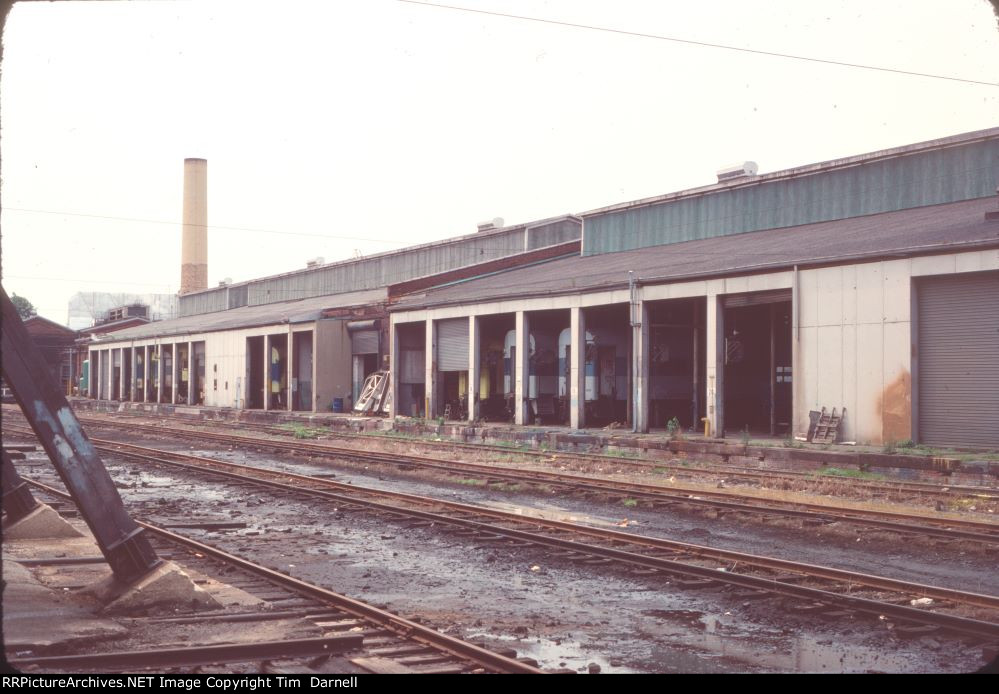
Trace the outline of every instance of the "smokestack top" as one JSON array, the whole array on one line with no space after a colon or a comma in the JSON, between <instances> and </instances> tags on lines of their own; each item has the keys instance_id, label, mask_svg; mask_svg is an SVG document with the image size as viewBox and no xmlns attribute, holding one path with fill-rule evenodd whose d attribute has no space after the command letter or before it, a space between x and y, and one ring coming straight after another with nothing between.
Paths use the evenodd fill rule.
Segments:
<instances>
[{"instance_id":1,"label":"smokestack top","mask_svg":"<svg viewBox=\"0 0 999 694\"><path fill-rule=\"evenodd\" d=\"M188 162L206 162L207 164L207 160L203 158L193 157L189 158L185 158L185 163Z\"/></svg>"}]
</instances>

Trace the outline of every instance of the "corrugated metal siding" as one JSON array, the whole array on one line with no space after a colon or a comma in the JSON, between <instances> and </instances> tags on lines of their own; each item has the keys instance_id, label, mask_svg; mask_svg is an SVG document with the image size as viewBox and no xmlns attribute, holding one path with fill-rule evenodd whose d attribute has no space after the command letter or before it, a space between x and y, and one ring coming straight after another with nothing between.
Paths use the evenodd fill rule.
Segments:
<instances>
[{"instance_id":1,"label":"corrugated metal siding","mask_svg":"<svg viewBox=\"0 0 999 694\"><path fill-rule=\"evenodd\" d=\"M437 322L437 357L438 371L466 371L469 366L469 322L467 318L442 320Z\"/></svg>"},{"instance_id":2,"label":"corrugated metal siding","mask_svg":"<svg viewBox=\"0 0 999 694\"><path fill-rule=\"evenodd\" d=\"M561 220L556 222L529 228L527 246L528 250L542 248L579 239L582 227L580 222L571 220Z\"/></svg>"},{"instance_id":3,"label":"corrugated metal siding","mask_svg":"<svg viewBox=\"0 0 999 694\"><path fill-rule=\"evenodd\" d=\"M855 166L716 192L627 210L614 211L585 218L584 256L774 228L778 228L992 196L999 176L999 138L860 164Z\"/></svg>"},{"instance_id":4,"label":"corrugated metal siding","mask_svg":"<svg viewBox=\"0 0 999 694\"><path fill-rule=\"evenodd\" d=\"M227 288L219 288L191 294L178 296L178 316L182 317L226 310L228 308L227 301Z\"/></svg>"},{"instance_id":5,"label":"corrugated metal siding","mask_svg":"<svg viewBox=\"0 0 999 694\"><path fill-rule=\"evenodd\" d=\"M471 238L460 242L420 249L401 255L378 257L277 278L263 279L249 283L248 304L253 305L380 287L400 281L434 274L447 270L514 254L523 251L523 231L518 229L515 233L490 235L486 238Z\"/></svg>"},{"instance_id":6,"label":"corrugated metal siding","mask_svg":"<svg viewBox=\"0 0 999 694\"><path fill-rule=\"evenodd\" d=\"M377 330L358 330L350 333L352 354L377 354L379 345L379 334Z\"/></svg>"},{"instance_id":7,"label":"corrugated metal siding","mask_svg":"<svg viewBox=\"0 0 999 694\"><path fill-rule=\"evenodd\" d=\"M918 435L922 443L947 446L999 447L999 271L925 279L919 282L917 291L918 311L918 386Z\"/></svg>"},{"instance_id":8,"label":"corrugated metal siding","mask_svg":"<svg viewBox=\"0 0 999 694\"><path fill-rule=\"evenodd\" d=\"M228 293L228 308L230 309L242 307L247 305L248 286L244 285L239 285L241 286L230 287Z\"/></svg>"},{"instance_id":9,"label":"corrugated metal siding","mask_svg":"<svg viewBox=\"0 0 999 694\"><path fill-rule=\"evenodd\" d=\"M400 351L400 383L405 384L420 384L424 382L425 376L425 352L421 349L404 349Z\"/></svg>"}]
</instances>

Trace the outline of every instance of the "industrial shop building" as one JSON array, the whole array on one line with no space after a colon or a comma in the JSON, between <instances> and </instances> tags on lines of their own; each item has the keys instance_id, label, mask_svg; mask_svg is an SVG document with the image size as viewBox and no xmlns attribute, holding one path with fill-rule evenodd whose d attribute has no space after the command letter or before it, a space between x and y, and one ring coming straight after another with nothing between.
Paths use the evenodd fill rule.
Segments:
<instances>
[{"instance_id":1,"label":"industrial shop building","mask_svg":"<svg viewBox=\"0 0 999 694\"><path fill-rule=\"evenodd\" d=\"M473 274L496 272L516 264L538 262L579 252L580 219L568 215L519 225L502 226L502 219L480 225L478 233L366 257L325 264L318 258L301 270L240 283L225 283L215 288L190 290L179 296L179 317L95 337L89 348L89 396L95 399L244 409L313 412L348 410L356 400L366 376L376 370L388 368L387 305L406 292L425 288L428 282L456 281ZM185 262L186 278L197 274L190 267L206 264L202 262ZM189 225L205 230L204 221Z\"/></svg>"},{"instance_id":2,"label":"industrial shop building","mask_svg":"<svg viewBox=\"0 0 999 694\"><path fill-rule=\"evenodd\" d=\"M561 423L575 428L618 426L641 432L678 427L699 430L706 419L711 435L784 435L807 431L817 411L842 415L838 439L867 443L913 440L935 445L999 447L999 128L762 175L752 166L720 174L717 184L584 212L581 254L404 297L391 307L392 414L487 420L511 415L516 424Z\"/></svg>"},{"instance_id":3,"label":"industrial shop building","mask_svg":"<svg viewBox=\"0 0 999 694\"><path fill-rule=\"evenodd\" d=\"M999 447L999 128L759 175L751 165L723 172L712 185L524 225L483 230L478 234L404 250L180 295L180 318L124 331L91 348L91 397L240 408L318 412L351 405L367 372L391 365L390 416L582 427L618 427L642 431L708 428L711 436L786 435L809 430L813 412L825 410L843 415L838 440L865 443L912 440L935 445Z\"/></svg>"}]
</instances>

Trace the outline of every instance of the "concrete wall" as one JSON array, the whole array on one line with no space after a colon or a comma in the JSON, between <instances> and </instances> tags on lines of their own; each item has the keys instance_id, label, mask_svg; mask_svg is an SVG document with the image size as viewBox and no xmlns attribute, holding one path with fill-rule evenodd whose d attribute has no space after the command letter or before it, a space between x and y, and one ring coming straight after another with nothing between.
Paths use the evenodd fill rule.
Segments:
<instances>
[{"instance_id":1,"label":"concrete wall","mask_svg":"<svg viewBox=\"0 0 999 694\"><path fill-rule=\"evenodd\" d=\"M351 344L349 334L346 328L347 320L333 319L324 319L316 322L317 350L314 356L316 378L315 387L316 410L320 412L329 411L334 398L343 398L345 409L351 405L349 399L352 393Z\"/></svg>"},{"instance_id":2,"label":"concrete wall","mask_svg":"<svg viewBox=\"0 0 999 694\"><path fill-rule=\"evenodd\" d=\"M141 340L100 343L100 349L118 349L124 347L141 348L147 346L205 342L205 375L204 388L205 406L243 408L246 397L246 340L250 337L288 333L288 324L278 324L247 329L191 334ZM315 324L310 322L292 326L295 332L312 330Z\"/></svg>"},{"instance_id":3,"label":"concrete wall","mask_svg":"<svg viewBox=\"0 0 999 694\"><path fill-rule=\"evenodd\" d=\"M809 409L847 408L842 439L877 444L889 441L903 441L913 437L912 392L913 388L912 355L914 337L912 331L913 277L999 269L999 251L990 250L806 270L800 273L800 339L794 371L795 403L795 431L807 429Z\"/></svg>"}]
</instances>

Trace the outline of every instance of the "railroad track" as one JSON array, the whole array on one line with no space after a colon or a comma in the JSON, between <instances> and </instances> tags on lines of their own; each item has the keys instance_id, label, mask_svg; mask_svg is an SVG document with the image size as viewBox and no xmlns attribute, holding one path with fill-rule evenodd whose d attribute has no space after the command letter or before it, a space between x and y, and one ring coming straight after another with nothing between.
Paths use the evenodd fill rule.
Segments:
<instances>
[{"instance_id":1,"label":"railroad track","mask_svg":"<svg viewBox=\"0 0 999 694\"><path fill-rule=\"evenodd\" d=\"M330 656L340 656L369 671L399 673L542 673L536 662L528 658L517 659L515 652L499 653L456 638L419 623L312 584L146 522L139 522L161 558L171 559L188 569L235 587L266 601L268 609L181 613L155 619L158 624L221 622L245 624L248 629L255 623L284 619L303 619L324 633L318 638L220 645L214 644L100 653L75 653L70 655L7 658L16 669L34 668L39 671L105 672L116 669L132 672L140 669L171 668L242 663L263 663L259 671L281 674L313 672ZM29 484L62 506L73 504L71 498L65 491L28 479ZM26 565L69 563L75 560L53 558L24 561ZM89 560L103 564L103 556Z\"/></svg>"},{"instance_id":2,"label":"railroad track","mask_svg":"<svg viewBox=\"0 0 999 694\"><path fill-rule=\"evenodd\" d=\"M485 486L492 483L527 484L558 490L568 494L645 504L654 508L684 506L713 509L716 515L726 515L792 518L813 526L834 523L851 523L905 535L938 538L945 541L961 540L999 546L999 523L868 509L858 509L797 501L780 501L742 495L736 492L685 488L675 485L668 487L562 473L501 467L494 464L475 464L416 456L363 451L298 440L294 442L211 432L196 432L168 427L128 425L147 433L178 435L221 444L273 449L299 454L308 454L407 469L428 470L465 479L471 478ZM92 439L96 443L108 446L120 445L111 440ZM13 427L12 432L28 432L25 428Z\"/></svg>"},{"instance_id":3,"label":"railroad track","mask_svg":"<svg viewBox=\"0 0 999 694\"><path fill-rule=\"evenodd\" d=\"M229 485L266 489L273 496L298 500L326 500L340 512L363 512L410 529L433 526L481 544L501 543L509 547L530 545L547 548L551 557L591 567L625 568L640 576L655 577L679 589L723 589L736 600L781 600L780 610L840 619L866 617L896 621L896 633L922 634L941 629L992 642L999 642L999 597L756 555L502 511L479 506L340 483L331 480L237 464L127 444L99 445L101 449L116 456L225 481Z\"/></svg>"},{"instance_id":4,"label":"railroad track","mask_svg":"<svg viewBox=\"0 0 999 694\"><path fill-rule=\"evenodd\" d=\"M697 465L689 464L680 465L662 460L649 461L638 458L593 453L545 451L507 447L487 444L472 444L447 441L438 442L385 435L383 439L445 450L464 450L531 457L550 462L578 467L596 464L628 468L647 473L668 473L686 479L706 476L755 485L761 487L786 486L790 484L817 484L835 482L872 496L889 497L909 496L939 499L976 499L984 501L999 501L999 488L984 486L956 485L902 480L887 482L835 476L824 476L811 472L787 470L764 470L726 464ZM285 437L294 436L294 431L285 427L252 423L211 422L211 426L258 431ZM82 418L86 423L101 426L117 426L122 417L138 418L150 416L149 414L115 414L116 421L96 417ZM351 440L371 441L372 435L324 429L323 435ZM173 427L159 427L172 429L172 433L181 435L198 431ZM124 427L141 428L148 425L128 424L123 423Z\"/></svg>"}]
</instances>

